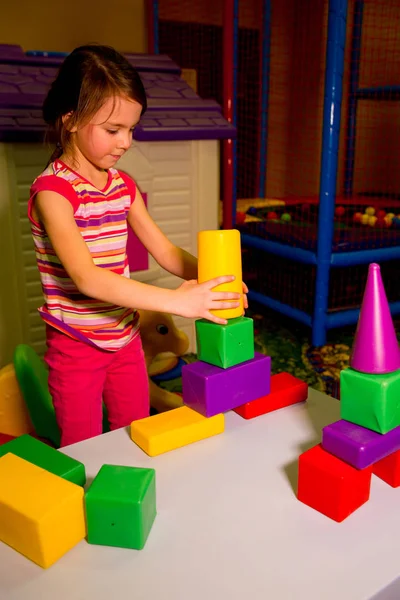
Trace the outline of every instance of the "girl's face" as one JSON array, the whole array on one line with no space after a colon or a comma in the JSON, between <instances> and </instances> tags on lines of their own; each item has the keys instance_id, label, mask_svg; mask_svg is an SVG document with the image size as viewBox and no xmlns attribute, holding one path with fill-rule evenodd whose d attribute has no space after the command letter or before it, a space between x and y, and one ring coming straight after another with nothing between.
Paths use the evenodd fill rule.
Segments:
<instances>
[{"instance_id":1,"label":"girl's face","mask_svg":"<svg viewBox=\"0 0 400 600\"><path fill-rule=\"evenodd\" d=\"M100 170L107 169L114 166L117 161L131 147L133 129L140 119L142 106L138 103L124 97L109 98L87 125L71 131L75 151Z\"/></svg>"}]
</instances>

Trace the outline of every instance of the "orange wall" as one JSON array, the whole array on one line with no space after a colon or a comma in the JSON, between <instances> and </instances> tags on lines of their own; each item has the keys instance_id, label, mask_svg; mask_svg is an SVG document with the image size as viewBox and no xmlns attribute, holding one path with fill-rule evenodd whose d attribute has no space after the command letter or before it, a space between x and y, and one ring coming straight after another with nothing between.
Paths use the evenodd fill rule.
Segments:
<instances>
[{"instance_id":1,"label":"orange wall","mask_svg":"<svg viewBox=\"0 0 400 600\"><path fill-rule=\"evenodd\" d=\"M399 148L400 124L400 101L366 101L359 102L356 154L357 158L354 185L354 191L373 190L400 193ZM362 54L360 77L360 86L365 87L381 85L400 84L400 0L381 2L365 1L364 15Z\"/></svg>"},{"instance_id":2,"label":"orange wall","mask_svg":"<svg viewBox=\"0 0 400 600\"><path fill-rule=\"evenodd\" d=\"M193 22L219 26L223 25L223 0L159 0L159 18L165 20ZM239 5L239 19L241 27L252 28L258 28L261 22L260 18L261 12L262 0L240 0Z\"/></svg>"},{"instance_id":3,"label":"orange wall","mask_svg":"<svg viewBox=\"0 0 400 600\"><path fill-rule=\"evenodd\" d=\"M145 21L145 0L116 0L112 2L101 0L70 0L66 3L55 2L51 0L42 0L35 2L28 0L20 0L3 2L0 23L0 43L21 45L26 50L70 51L78 45L90 42L97 42L111 45L123 52L145 52L147 47Z\"/></svg>"},{"instance_id":4,"label":"orange wall","mask_svg":"<svg viewBox=\"0 0 400 600\"><path fill-rule=\"evenodd\" d=\"M272 197L301 193L306 194L317 193L319 176L319 162L322 112L321 97L323 82L323 70L320 59L324 51L323 28L326 3L319 0L307 0L307 9L301 8L299 0L272 0L271 60L268 129L267 196ZM160 0L159 19L194 22L223 26L223 0ZM260 28L262 23L262 0L239 0L239 26L245 28ZM259 119L259 115L249 115L249 120Z\"/></svg>"},{"instance_id":5,"label":"orange wall","mask_svg":"<svg viewBox=\"0 0 400 600\"><path fill-rule=\"evenodd\" d=\"M296 21L293 9L293 0L281 0L273 3L272 16L270 75L270 84L268 116L267 178L267 197L285 196L291 164L290 149L292 133L291 116L290 90L293 68Z\"/></svg>"},{"instance_id":6,"label":"orange wall","mask_svg":"<svg viewBox=\"0 0 400 600\"><path fill-rule=\"evenodd\" d=\"M165 20L190 22L194 22L212 25L222 25L223 17L222 3L215 0L203 0L200 2L193 0L163 0L159 0L159 18Z\"/></svg>"},{"instance_id":7,"label":"orange wall","mask_svg":"<svg viewBox=\"0 0 400 600\"><path fill-rule=\"evenodd\" d=\"M286 0L286 4L291 3L295 21L291 49L293 59L285 58L284 40L287 36L288 24L293 18L283 4L273 3L287 15L273 16L272 49L272 60L278 60L271 70L271 90L286 78L286 96L281 92L276 99L271 94L269 120L270 141L269 139L268 195L318 195L319 187L327 28L327 0L307 0L307 6L295 0ZM354 175L354 192L367 191L400 192L400 173L398 156L400 129L400 102L362 101L358 105L358 119L356 153L356 167ZM360 81L362 87L381 85L400 84L400 0L381 2L366 0L364 11ZM351 47L351 38L348 34L343 90L342 116L337 189L339 195L344 190L345 142L348 105L349 74ZM275 138L276 123L282 122L282 115L286 115L289 131L284 145L282 135ZM354 0L349 0L347 32L351 35L353 16ZM273 169L270 163L272 156L278 169Z\"/></svg>"},{"instance_id":8,"label":"orange wall","mask_svg":"<svg viewBox=\"0 0 400 600\"><path fill-rule=\"evenodd\" d=\"M319 187L327 28L328 0L272 0L271 68L268 125L267 193L268 197L292 195L318 195ZM400 131L400 102L376 102L364 101L359 103L356 153L357 157L354 186L356 192L366 189L400 191L400 170L398 166L397 148ZM363 54L360 81L361 86L400 83L400 0L365 0L363 38ZM160 19L198 22L214 25L223 25L223 0L160 0ZM346 45L346 57L338 177L338 193L343 192L344 176L344 150L349 74L350 36ZM261 24L261 0L239 0L239 27L259 28ZM350 34L353 16L354 0L349 0L348 29ZM249 114L249 119L259 118Z\"/></svg>"},{"instance_id":9,"label":"orange wall","mask_svg":"<svg viewBox=\"0 0 400 600\"><path fill-rule=\"evenodd\" d=\"M295 25L292 48L293 56L289 85L287 89L289 117L289 124L288 143L285 150L288 154L285 187L284 192L288 195L313 195L318 193L322 128L324 71L321 59L325 52L326 40L326 32L324 26L327 14L326 4L318 0L308 0L306 10L298 2L294 2Z\"/></svg>"},{"instance_id":10,"label":"orange wall","mask_svg":"<svg viewBox=\"0 0 400 600\"><path fill-rule=\"evenodd\" d=\"M322 136L328 0L307 0L307 4L294 0L274 0L272 7L271 68L269 112L268 124L269 130L267 178L267 196L308 195L317 195L319 191L320 165ZM354 175L354 192L367 191L400 192L399 148L400 126L400 102L378 101L363 101L358 103L358 119L356 153L356 167ZM400 84L400 0L385 2L366 0L362 33L363 37L360 78L360 87L381 85ZM344 76L341 131L337 190L339 195L344 190L345 142L348 99L351 38L349 34L346 46L346 60ZM353 18L354 0L349 0L347 32L351 34Z\"/></svg>"}]
</instances>

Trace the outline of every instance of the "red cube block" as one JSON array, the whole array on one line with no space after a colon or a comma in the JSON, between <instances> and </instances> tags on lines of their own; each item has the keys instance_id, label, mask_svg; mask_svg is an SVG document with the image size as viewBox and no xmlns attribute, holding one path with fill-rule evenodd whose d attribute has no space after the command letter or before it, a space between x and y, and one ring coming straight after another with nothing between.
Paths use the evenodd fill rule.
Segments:
<instances>
[{"instance_id":1,"label":"red cube block","mask_svg":"<svg viewBox=\"0 0 400 600\"><path fill-rule=\"evenodd\" d=\"M337 522L341 522L361 506L368 501L370 494L370 487L372 471L371 467L359 470L327 452L319 444L299 456L298 498L300 501Z\"/></svg>"},{"instance_id":2,"label":"red cube block","mask_svg":"<svg viewBox=\"0 0 400 600\"><path fill-rule=\"evenodd\" d=\"M400 486L400 450L394 452L388 456L380 460L373 465L372 466L372 472L381 479L394 488L395 488Z\"/></svg>"},{"instance_id":3,"label":"red cube block","mask_svg":"<svg viewBox=\"0 0 400 600\"><path fill-rule=\"evenodd\" d=\"M261 397L251 402L246 403L234 409L239 415L246 419L250 419L306 400L308 395L308 385L304 382L290 374L284 372L271 376L271 390L269 394Z\"/></svg>"}]
</instances>

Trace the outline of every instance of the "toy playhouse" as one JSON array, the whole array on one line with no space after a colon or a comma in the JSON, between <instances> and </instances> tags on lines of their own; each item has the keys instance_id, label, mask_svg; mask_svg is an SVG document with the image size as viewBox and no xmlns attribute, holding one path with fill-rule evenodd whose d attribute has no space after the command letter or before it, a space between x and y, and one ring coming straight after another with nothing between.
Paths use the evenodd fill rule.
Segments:
<instances>
[{"instance_id":1,"label":"toy playhouse","mask_svg":"<svg viewBox=\"0 0 400 600\"><path fill-rule=\"evenodd\" d=\"M144 195L150 213L160 227L174 243L195 254L198 230L218 228L219 180L219 140L235 136L235 128L223 118L218 104L214 101L201 99L181 77L180 68L166 56L128 55L129 59L140 73L147 92L149 103L148 111L135 131L133 146L117 166L133 177ZM0 241L3 259L0 266L1 291L0 336L0 364L10 362L16 344L25 342L42 355L45 348L44 326L36 309L43 301L26 210L30 185L46 164L51 150L43 143L45 127L41 117L41 106L48 88L64 55L39 52L24 53L19 46L0 45ZM179 285L180 280L166 273L151 258L132 235L127 245L133 277L159 286L172 287ZM189 336L191 351L196 350L193 322L177 318L177 325Z\"/></svg>"}]
</instances>

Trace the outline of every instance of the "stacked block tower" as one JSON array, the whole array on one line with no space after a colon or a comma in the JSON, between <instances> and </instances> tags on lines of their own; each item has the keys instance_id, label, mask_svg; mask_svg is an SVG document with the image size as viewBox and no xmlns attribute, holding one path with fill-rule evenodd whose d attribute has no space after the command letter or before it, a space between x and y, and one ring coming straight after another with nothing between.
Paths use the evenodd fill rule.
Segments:
<instances>
[{"instance_id":1,"label":"stacked block tower","mask_svg":"<svg viewBox=\"0 0 400 600\"><path fill-rule=\"evenodd\" d=\"M340 523L369 499L370 493L371 475L375 474L393 487L400 487L400 351L378 264L370 264L369 270L349 367L341 373L340 383L341 393L340 420L325 427L322 432L322 442L299 457L298 499Z\"/></svg>"},{"instance_id":2,"label":"stacked block tower","mask_svg":"<svg viewBox=\"0 0 400 600\"><path fill-rule=\"evenodd\" d=\"M287 373L281 373L271 377L271 358L254 351L253 320L243 316L243 294L239 306L214 312L229 321L226 325L219 325L205 319L196 320L196 327L198 360L182 368L183 407L131 423L131 439L151 457L223 432L224 428L224 413L233 410L244 418L249 419L307 399L308 385ZM240 234L238 230L215 230L198 232L198 279L200 283L222 275L235 275L235 281L220 285L215 290L242 293L242 276Z\"/></svg>"},{"instance_id":3,"label":"stacked block tower","mask_svg":"<svg viewBox=\"0 0 400 600\"><path fill-rule=\"evenodd\" d=\"M240 234L238 230L217 230L215 231L203 231L198 234L198 279L200 283L222 275L235 275L235 280L231 283L220 285L215 291L229 291L241 293L239 307L224 310L210 311L222 318L228 319L228 325L219 325L206 320L196 320L196 329L198 361L184 367L182 371L182 387L184 403L207 418L230 410L269 394L270 390L271 358L254 352L254 342L253 321L243 316L242 272L241 263Z\"/></svg>"}]
</instances>

